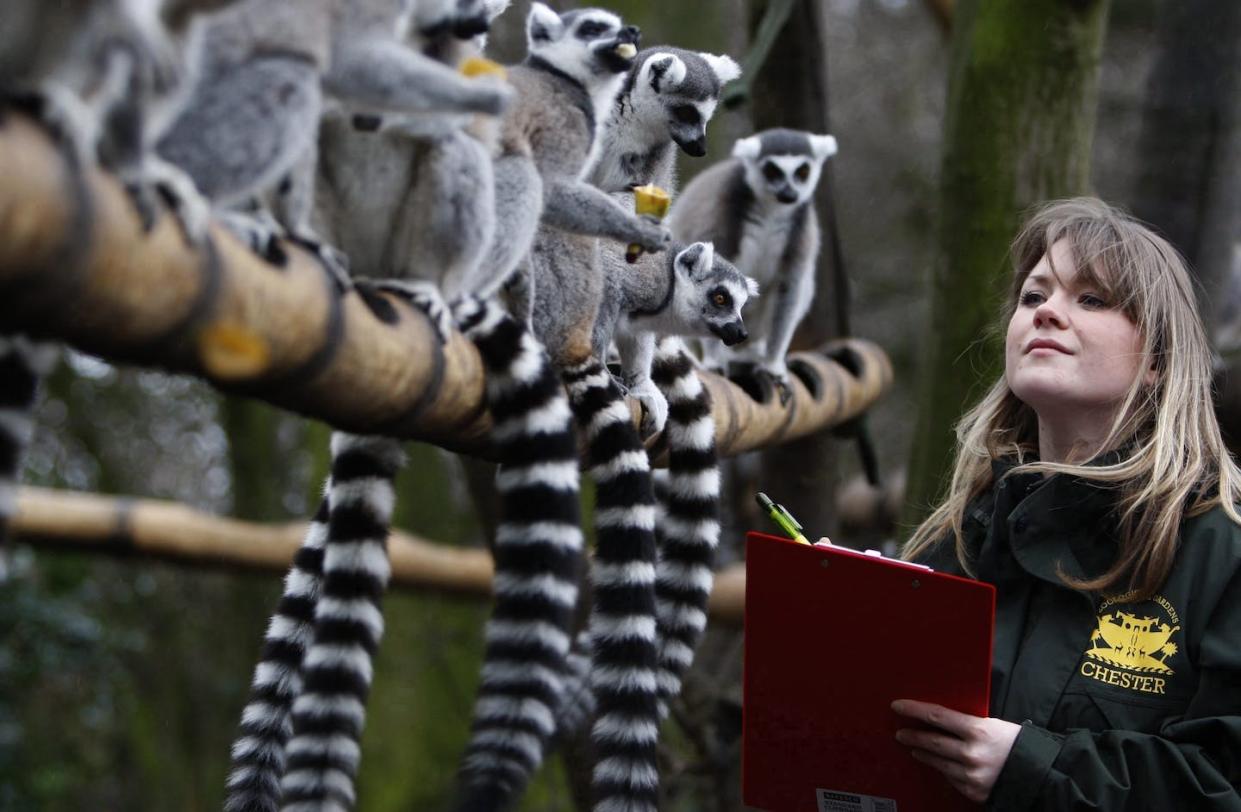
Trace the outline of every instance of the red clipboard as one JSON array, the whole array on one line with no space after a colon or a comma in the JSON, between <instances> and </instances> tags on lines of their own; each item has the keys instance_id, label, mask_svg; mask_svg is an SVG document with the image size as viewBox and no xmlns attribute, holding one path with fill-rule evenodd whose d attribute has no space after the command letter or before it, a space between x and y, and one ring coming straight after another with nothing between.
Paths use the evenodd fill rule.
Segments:
<instances>
[{"instance_id":1,"label":"red clipboard","mask_svg":"<svg viewBox=\"0 0 1241 812\"><path fill-rule=\"evenodd\" d=\"M937 771L919 762L893 737L897 729L915 724L890 710L890 701L901 697L933 702L977 716L988 714L995 598L991 585L840 547L811 546L759 533L747 534L743 708L743 800L749 806L781 812L936 812L974 808Z\"/></svg>"}]
</instances>

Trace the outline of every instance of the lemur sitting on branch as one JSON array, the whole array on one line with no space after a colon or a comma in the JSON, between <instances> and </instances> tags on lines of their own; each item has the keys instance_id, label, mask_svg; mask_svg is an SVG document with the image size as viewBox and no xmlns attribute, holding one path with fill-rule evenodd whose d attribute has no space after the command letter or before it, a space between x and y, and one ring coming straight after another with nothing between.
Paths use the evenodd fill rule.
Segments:
<instances>
[{"instance_id":1,"label":"lemur sitting on branch","mask_svg":"<svg viewBox=\"0 0 1241 812\"><path fill-rule=\"evenodd\" d=\"M820 245L820 231L812 200L824 161L837 151L834 137L776 128L736 141L732 159L717 164L696 177L673 204L668 223L680 240L713 240L717 250L733 261L743 272L757 280L765 294L747 319L751 338L741 349L728 351L708 342L704 347L704 361L710 368L725 371L730 359L754 366L760 387L775 386L783 404L790 398L785 358L794 331L811 304L815 290L814 269Z\"/></svg>"},{"instance_id":2,"label":"lemur sitting on branch","mask_svg":"<svg viewBox=\"0 0 1241 812\"><path fill-rule=\"evenodd\" d=\"M653 574L656 597L656 725L663 716L669 700L676 695L703 628L718 534L719 477L716 469L711 401L678 341L657 342L657 335L719 335L735 341L745 337L740 310L754 290L751 282L705 243L681 246L660 254L643 254L629 265L626 246L600 239L595 247L564 239L553 269L563 267L566 278L550 289L541 276L536 279L536 324L593 317L592 357L601 361L615 338L622 354L622 380L646 408L642 426L647 433L666 429L669 469L668 487L661 489L655 530L659 556ZM614 104L614 114L603 127L603 146L590 173L591 179L629 211L634 207L632 187L651 184L674 188L676 147L694 156L705 153L705 128L712 116L723 84L740 75L737 66L727 57L660 46L643 51ZM568 677L558 736L563 736L594 714L594 697L590 687L589 632L580 638ZM580 284L574 274L599 276L603 284L593 314L559 312L545 304L563 284ZM643 454L607 448L602 432L591 450L596 470L628 471L627 476L652 476ZM620 502L626 481L604 473L599 478L599 493ZM619 399L623 394L606 375L596 375L594 399ZM628 424L627 409L612 410ZM669 418L668 401L677 406Z\"/></svg>"}]
</instances>

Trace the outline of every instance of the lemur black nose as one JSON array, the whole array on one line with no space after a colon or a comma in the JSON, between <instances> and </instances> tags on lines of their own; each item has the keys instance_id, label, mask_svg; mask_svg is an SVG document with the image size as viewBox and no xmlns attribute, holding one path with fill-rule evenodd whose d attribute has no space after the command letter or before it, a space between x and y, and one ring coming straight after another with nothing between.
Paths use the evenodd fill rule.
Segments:
<instances>
[{"instance_id":1,"label":"lemur black nose","mask_svg":"<svg viewBox=\"0 0 1241 812\"><path fill-rule=\"evenodd\" d=\"M456 37L463 39L468 39L480 34L488 32L490 27L490 22L486 16L481 14L477 16L466 18L458 18L454 23L453 28L453 32Z\"/></svg>"},{"instance_id":2,"label":"lemur black nose","mask_svg":"<svg viewBox=\"0 0 1241 812\"><path fill-rule=\"evenodd\" d=\"M717 330L713 328L713 331L719 336L726 346L732 346L742 342L748 337L748 333L745 328L744 324L740 322L732 322L720 326Z\"/></svg>"},{"instance_id":3,"label":"lemur black nose","mask_svg":"<svg viewBox=\"0 0 1241 812\"><path fill-rule=\"evenodd\" d=\"M692 141L681 142L681 147L685 153L693 157L701 157L705 155L707 151L705 138L699 138Z\"/></svg>"},{"instance_id":4,"label":"lemur black nose","mask_svg":"<svg viewBox=\"0 0 1241 812\"><path fill-rule=\"evenodd\" d=\"M788 204L796 202L798 198L797 193L791 189L785 188L776 193L777 200L783 203Z\"/></svg>"},{"instance_id":5,"label":"lemur black nose","mask_svg":"<svg viewBox=\"0 0 1241 812\"><path fill-rule=\"evenodd\" d=\"M627 41L636 45L640 40L641 34L640 27L633 25L631 25L624 28L620 37L623 41Z\"/></svg>"}]
</instances>

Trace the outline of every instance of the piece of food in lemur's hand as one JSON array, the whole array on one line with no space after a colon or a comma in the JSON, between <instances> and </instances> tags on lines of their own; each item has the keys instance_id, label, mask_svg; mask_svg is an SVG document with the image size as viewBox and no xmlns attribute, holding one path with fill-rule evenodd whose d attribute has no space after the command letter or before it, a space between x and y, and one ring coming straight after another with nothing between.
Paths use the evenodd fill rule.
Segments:
<instances>
[{"instance_id":1,"label":"piece of food in lemur's hand","mask_svg":"<svg viewBox=\"0 0 1241 812\"><path fill-rule=\"evenodd\" d=\"M662 220L667 214L670 204L670 197L666 191L655 185L646 185L633 188L635 213L641 216L649 216ZM644 251L641 245L634 243L627 245L626 254L627 263L633 264Z\"/></svg>"}]
</instances>

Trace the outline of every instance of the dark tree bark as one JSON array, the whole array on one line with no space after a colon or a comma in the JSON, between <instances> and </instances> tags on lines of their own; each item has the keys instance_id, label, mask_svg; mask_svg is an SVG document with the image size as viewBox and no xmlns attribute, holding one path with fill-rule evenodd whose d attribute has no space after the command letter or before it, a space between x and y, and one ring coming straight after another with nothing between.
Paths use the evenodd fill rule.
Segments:
<instances>
[{"instance_id":1,"label":"dark tree bark","mask_svg":"<svg viewBox=\"0 0 1241 812\"><path fill-rule=\"evenodd\" d=\"M1009 275L1007 249L1027 208L1044 200L1087 192L1101 51L1109 0L963 0L956 10L941 184L940 247L932 278L932 318L921 373L918 422L910 468L905 521L912 528L941 495L951 468L954 444L953 425L999 373L1003 363L995 326Z\"/></svg>"},{"instance_id":2,"label":"dark tree bark","mask_svg":"<svg viewBox=\"0 0 1241 812\"><path fill-rule=\"evenodd\" d=\"M1158 228L1184 255L1201 279L1204 306L1215 301L1230 268L1233 248L1241 233L1241 3L1212 0L1176 0L1164 3L1158 34L1158 53L1149 79L1141 134L1132 158L1140 168L1132 207L1134 214ZM1204 308L1204 316L1211 319L1213 307Z\"/></svg>"}]
</instances>

